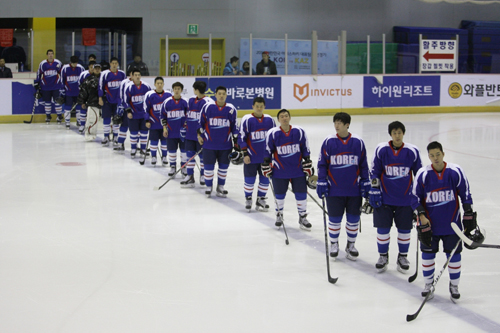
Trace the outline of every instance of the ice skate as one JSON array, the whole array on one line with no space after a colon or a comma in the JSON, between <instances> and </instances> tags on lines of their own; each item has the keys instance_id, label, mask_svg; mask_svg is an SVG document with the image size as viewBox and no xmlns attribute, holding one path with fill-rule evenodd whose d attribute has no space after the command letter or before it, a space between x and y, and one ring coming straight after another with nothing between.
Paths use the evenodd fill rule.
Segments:
<instances>
[{"instance_id":1,"label":"ice skate","mask_svg":"<svg viewBox=\"0 0 500 333\"><path fill-rule=\"evenodd\" d=\"M51 122L52 116L50 114L46 114L46 118L45 120L46 124L49 124Z\"/></svg>"},{"instance_id":2,"label":"ice skate","mask_svg":"<svg viewBox=\"0 0 500 333\"><path fill-rule=\"evenodd\" d=\"M117 147L113 148L113 151L116 152L120 153L124 152L125 148L124 149L124 144L122 144Z\"/></svg>"},{"instance_id":3,"label":"ice skate","mask_svg":"<svg viewBox=\"0 0 500 333\"><path fill-rule=\"evenodd\" d=\"M337 258L339 251L339 246L338 242L333 242L331 243L330 252L330 257L335 258Z\"/></svg>"},{"instance_id":4,"label":"ice skate","mask_svg":"<svg viewBox=\"0 0 500 333\"><path fill-rule=\"evenodd\" d=\"M137 151L137 149L133 149L132 151L131 149L130 155L132 159L135 159Z\"/></svg>"},{"instance_id":5,"label":"ice skate","mask_svg":"<svg viewBox=\"0 0 500 333\"><path fill-rule=\"evenodd\" d=\"M450 294L450 298L453 303L457 303L460 298L460 294L458 289L458 285L453 285L450 281L449 288Z\"/></svg>"},{"instance_id":6,"label":"ice skate","mask_svg":"<svg viewBox=\"0 0 500 333\"><path fill-rule=\"evenodd\" d=\"M251 212L252 202L252 198L253 197L249 196L247 197L246 198L245 205L245 209L249 212Z\"/></svg>"},{"instance_id":7,"label":"ice skate","mask_svg":"<svg viewBox=\"0 0 500 333\"><path fill-rule=\"evenodd\" d=\"M258 197L256 201L256 204L255 208L257 211L261 211L266 212L269 210L269 206L266 201L267 198L265 197Z\"/></svg>"},{"instance_id":8,"label":"ice skate","mask_svg":"<svg viewBox=\"0 0 500 333\"><path fill-rule=\"evenodd\" d=\"M157 162L157 157L155 156L156 157L152 157L151 160L151 165L155 166Z\"/></svg>"},{"instance_id":9,"label":"ice skate","mask_svg":"<svg viewBox=\"0 0 500 333\"><path fill-rule=\"evenodd\" d=\"M175 175L176 171L176 167L175 165L170 167L170 171L168 172L168 176L170 177Z\"/></svg>"},{"instance_id":10,"label":"ice skate","mask_svg":"<svg viewBox=\"0 0 500 333\"><path fill-rule=\"evenodd\" d=\"M218 185L216 189L216 195L219 197L226 198L228 193L228 191L224 189L224 185Z\"/></svg>"},{"instance_id":11,"label":"ice skate","mask_svg":"<svg viewBox=\"0 0 500 333\"><path fill-rule=\"evenodd\" d=\"M431 300L434 296L434 288L432 284L433 283L427 283L424 288L425 289L421 292L421 296L424 297L425 297L430 293L428 300Z\"/></svg>"},{"instance_id":12,"label":"ice skate","mask_svg":"<svg viewBox=\"0 0 500 333\"><path fill-rule=\"evenodd\" d=\"M107 137L103 137L105 138L101 141L101 145L103 146L107 146L109 143L109 138Z\"/></svg>"},{"instance_id":13,"label":"ice skate","mask_svg":"<svg viewBox=\"0 0 500 333\"><path fill-rule=\"evenodd\" d=\"M163 157L162 158L162 166L166 167L168 165L168 161L166 156L165 156Z\"/></svg>"},{"instance_id":14,"label":"ice skate","mask_svg":"<svg viewBox=\"0 0 500 333\"><path fill-rule=\"evenodd\" d=\"M301 229L306 231L310 231L312 226L307 219L307 214L304 215L300 216L299 217L299 225Z\"/></svg>"},{"instance_id":15,"label":"ice skate","mask_svg":"<svg viewBox=\"0 0 500 333\"><path fill-rule=\"evenodd\" d=\"M386 271L388 267L388 254L380 254L380 256L375 266L378 272L381 273Z\"/></svg>"},{"instance_id":16,"label":"ice skate","mask_svg":"<svg viewBox=\"0 0 500 333\"><path fill-rule=\"evenodd\" d=\"M283 215L281 213L277 213L276 215L276 219L275 226L279 228L283 225Z\"/></svg>"},{"instance_id":17,"label":"ice skate","mask_svg":"<svg viewBox=\"0 0 500 333\"><path fill-rule=\"evenodd\" d=\"M409 269L409 264L410 264L407 258L407 255L399 254L398 255L397 266L397 270L402 273L405 274Z\"/></svg>"},{"instance_id":18,"label":"ice skate","mask_svg":"<svg viewBox=\"0 0 500 333\"><path fill-rule=\"evenodd\" d=\"M195 186L195 184L194 175L186 175L186 176L180 183L182 188L194 188Z\"/></svg>"},{"instance_id":19,"label":"ice skate","mask_svg":"<svg viewBox=\"0 0 500 333\"><path fill-rule=\"evenodd\" d=\"M355 243L353 242L348 241L345 251L346 251L346 258L353 261L356 261L359 254L356 248L355 247Z\"/></svg>"},{"instance_id":20,"label":"ice skate","mask_svg":"<svg viewBox=\"0 0 500 333\"><path fill-rule=\"evenodd\" d=\"M208 188L207 189L205 192L206 197L209 198L211 197L212 189L212 187Z\"/></svg>"},{"instance_id":21,"label":"ice skate","mask_svg":"<svg viewBox=\"0 0 500 333\"><path fill-rule=\"evenodd\" d=\"M206 186L204 175L200 175L200 185L204 186L205 184Z\"/></svg>"}]
</instances>

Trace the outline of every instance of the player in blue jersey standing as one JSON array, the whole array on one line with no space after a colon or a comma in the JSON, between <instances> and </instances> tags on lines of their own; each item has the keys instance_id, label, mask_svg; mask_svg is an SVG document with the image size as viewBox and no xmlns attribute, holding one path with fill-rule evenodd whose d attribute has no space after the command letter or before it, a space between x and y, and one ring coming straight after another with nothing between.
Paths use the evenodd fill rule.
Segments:
<instances>
[{"instance_id":1,"label":"player in blue jersey standing","mask_svg":"<svg viewBox=\"0 0 500 333\"><path fill-rule=\"evenodd\" d=\"M70 64L64 65L61 71L61 75L63 87L64 87L63 92L60 96L64 98L64 115L66 128L69 129L70 127L71 113L73 106L77 104L77 99L79 92L80 78L81 74L85 71L84 67L78 63L78 57L74 56L70 56Z\"/></svg>"},{"instance_id":2,"label":"player in blue jersey standing","mask_svg":"<svg viewBox=\"0 0 500 333\"><path fill-rule=\"evenodd\" d=\"M52 98L54 101L58 100L62 87L61 78L62 62L54 58L54 51L50 49L46 51L47 59L42 61L39 66L34 86L36 90L41 90L41 94L43 99L46 116L46 123L51 122ZM62 109L62 105L56 102L55 105L55 109L57 116L57 123L60 125L63 119Z\"/></svg>"},{"instance_id":3,"label":"player in blue jersey standing","mask_svg":"<svg viewBox=\"0 0 500 333\"><path fill-rule=\"evenodd\" d=\"M412 200L411 205L418 215L420 223L417 229L421 243L423 275L426 283L421 297L425 297L430 293L429 299L433 297L433 286L436 254L439 250L439 244L442 240L444 251L448 259L454 247L458 246L449 263L448 268L450 280L449 289L452 301L455 302L461 297L458 288L461 272L461 252L462 248L461 241L451 227L451 223L455 223L462 229L460 208L458 198L460 199L464 213L463 227L467 233L477 228L476 214L473 210L473 202L467 177L459 165L444 162L444 154L442 145L434 140L427 147L428 156L432 164L421 168L416 175L412 190Z\"/></svg>"},{"instance_id":4,"label":"player in blue jersey standing","mask_svg":"<svg viewBox=\"0 0 500 333\"><path fill-rule=\"evenodd\" d=\"M205 104L214 104L213 99L205 96L205 93L207 85L204 81L196 81L193 85L194 93L195 95L188 100L188 110L186 116L185 129L186 127L185 148L188 160L189 159L194 156L196 152L200 151L201 147L200 143L198 141L198 134L197 132L202 109ZM186 188L194 187L195 182L194 179L194 175L195 159L192 159L187 166L187 174L181 182L181 187ZM200 185L205 186L203 151L198 155L200 163Z\"/></svg>"},{"instance_id":5,"label":"player in blue jersey standing","mask_svg":"<svg viewBox=\"0 0 500 333\"><path fill-rule=\"evenodd\" d=\"M238 142L243 158L244 165L243 169L244 173L244 182L245 208L250 212L252 205L252 197L257 174L259 174L259 181L255 210L268 211L269 207L266 201L266 196L269 185L269 178L263 176L261 169L261 164L264 160L267 132L276 126L274 119L270 116L263 113L265 108L265 99L262 97L255 97L252 104L253 113L243 117L241 122Z\"/></svg>"},{"instance_id":6,"label":"player in blue jersey standing","mask_svg":"<svg viewBox=\"0 0 500 333\"><path fill-rule=\"evenodd\" d=\"M370 205L374 208L373 215L374 226L377 230L377 241L378 251L380 256L375 266L379 272L383 272L387 269L389 256L388 255L390 239L390 233L393 221L398 231L398 236L397 240L399 251L397 262L397 270L405 274L409 268L409 263L407 256L410 243L410 233L412 228L413 212L411 205L411 188L414 176L422 166L419 149L413 145L402 141L406 130L404 124L398 121L389 124L388 131L392 139L388 142L382 142L376 147L370 171L372 189L369 191Z\"/></svg>"},{"instance_id":7,"label":"player in blue jersey standing","mask_svg":"<svg viewBox=\"0 0 500 333\"><path fill-rule=\"evenodd\" d=\"M262 174L266 177L273 177L271 179L277 204L276 211L276 219L275 226L280 227L283 223L283 212L286 194L290 182L295 196L299 218L299 225L301 229L309 231L312 226L307 219L307 181L306 176L312 176L313 172L312 163L310 159L310 150L308 140L305 132L300 126L293 126L290 124L291 116L289 110L283 109L278 112L277 117L280 126L269 129L266 138L266 149L263 161L261 165Z\"/></svg>"},{"instance_id":8,"label":"player in blue jersey standing","mask_svg":"<svg viewBox=\"0 0 500 333\"><path fill-rule=\"evenodd\" d=\"M186 112L188 111L188 100L182 98L183 84L179 82L172 83L172 91L174 95L167 99L161 106L161 119L163 126L163 137L166 138L166 143L168 151L168 159L165 153L163 161L165 166L169 163L170 167L169 176L173 176L176 172L177 158L177 150L180 149L181 153L181 165L184 165L187 159L186 157L185 144L185 136L186 132L185 123ZM180 171L186 176L186 168Z\"/></svg>"},{"instance_id":9,"label":"player in blue jersey standing","mask_svg":"<svg viewBox=\"0 0 500 333\"><path fill-rule=\"evenodd\" d=\"M146 154L148 130L146 126L146 122L149 118L144 107L144 102L146 93L153 89L149 85L141 80L141 72L137 69L133 69L131 73L132 75L132 83L128 84L125 91L125 100L126 106L125 111L127 115L130 134L131 150L130 154L132 158L135 158L137 150L137 144L140 134L140 144L141 154Z\"/></svg>"},{"instance_id":10,"label":"player in blue jersey standing","mask_svg":"<svg viewBox=\"0 0 500 333\"><path fill-rule=\"evenodd\" d=\"M146 122L146 126L149 130L149 134L151 157L151 164L156 166L157 160L157 155L158 143L160 140L162 155L165 159L167 152L167 143L163 135L163 130L161 118L161 111L164 101L171 97L170 93L164 91L164 81L162 77L156 77L154 82L155 90L148 91L145 96L144 107L149 118Z\"/></svg>"},{"instance_id":11,"label":"player in blue jersey standing","mask_svg":"<svg viewBox=\"0 0 500 333\"><path fill-rule=\"evenodd\" d=\"M329 218L329 234L331 243L330 256L334 258L338 257L339 247L338 240L341 228L341 222L345 211L346 214L346 231L347 235L346 258L355 261L360 254L355 247L355 243L359 229L360 211L363 197L367 198L370 188L369 173L365 145L362 139L356 135L349 132L349 128L351 121L350 115L344 112L335 113L333 120L337 135L329 135L322 144L318 164L317 194L321 199L325 196Z\"/></svg>"},{"instance_id":12,"label":"player in blue jersey standing","mask_svg":"<svg viewBox=\"0 0 500 333\"><path fill-rule=\"evenodd\" d=\"M120 84L119 90L120 102L117 107L116 115L113 118L113 124L119 125L119 133L117 141L117 147L113 148L113 151L120 153L125 151L124 144L126 139L129 128L128 121L129 120L128 115L126 115L124 111L127 106L125 99L125 92L129 84L133 84L132 79L132 74L130 73L128 79L123 80Z\"/></svg>"},{"instance_id":13,"label":"player in blue jersey standing","mask_svg":"<svg viewBox=\"0 0 500 333\"><path fill-rule=\"evenodd\" d=\"M227 197L228 192L224 189L229 163L229 155L237 144L238 127L236 122L237 116L237 110L232 104L226 103L227 93L227 89L222 86L218 86L215 92L216 100L215 104L206 104L202 110L198 127L198 138L199 144L203 146L205 170L204 175L207 188L205 192L206 196L210 197L212 192L213 186L215 163L218 163L216 195L220 197Z\"/></svg>"},{"instance_id":14,"label":"player in blue jersey standing","mask_svg":"<svg viewBox=\"0 0 500 333\"><path fill-rule=\"evenodd\" d=\"M110 63L110 69L104 71L101 75L99 90L99 103L102 107L103 128L104 136L102 143L102 145L109 145L109 138L111 130L111 119L116 114L117 108L120 102L120 92L119 90L121 82L127 78L127 77L124 71L118 70L119 63L117 57L112 57ZM116 145L117 144L119 125L113 125L113 139Z\"/></svg>"}]
</instances>

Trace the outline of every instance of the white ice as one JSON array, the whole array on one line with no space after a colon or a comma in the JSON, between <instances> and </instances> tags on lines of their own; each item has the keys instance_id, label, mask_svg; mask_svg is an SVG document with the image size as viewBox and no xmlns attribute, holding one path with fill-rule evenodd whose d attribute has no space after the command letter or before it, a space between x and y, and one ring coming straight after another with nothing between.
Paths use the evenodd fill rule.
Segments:
<instances>
[{"instance_id":1,"label":"white ice","mask_svg":"<svg viewBox=\"0 0 500 333\"><path fill-rule=\"evenodd\" d=\"M312 200L308 200L309 221L314 225L311 232L300 231L294 197L289 193L286 200L285 218L290 244L286 246L284 232L274 228L274 212L245 212L244 205L242 166L230 165L227 180L228 198L206 198L196 170L196 189L180 189L180 176L158 191L152 189L167 180L167 168L151 166L148 159L143 167L127 154L114 154L111 147L101 147L99 141L86 143L74 128L68 132L62 126L37 124L0 124L0 332L381 332L500 332L500 251L495 249L464 250L462 257L461 299L458 305L449 300L447 270L437 285L435 298L427 303L415 321L407 324L406 315L416 312L422 301L420 294L424 284L420 266L417 280L411 284L406 280L415 270L416 234L413 230L409 258L411 262L410 273L403 275L396 270L397 234L393 227L388 271L378 275L374 266L378 258L375 233L370 216L362 215L362 228L356 244L361 256L355 263L345 259L345 223L340 237L341 251L339 259L330 261L332 276L340 278L335 286L327 282L322 211ZM437 140L443 143L446 161L461 165L469 179L480 226L486 230L486 243L500 244L500 183L498 179L500 164L500 113L474 113L470 114L430 114L353 116L350 130L364 138L370 160L377 143L389 140L387 124L398 119L406 125L405 141L420 147L424 165L429 164L425 148L430 141ZM308 135L314 161L324 137L334 133L332 117L292 117L292 124L303 126ZM436 275L444 264L444 254L438 253L436 264ZM79 162L80 166L64 166L65 162Z\"/></svg>"}]
</instances>

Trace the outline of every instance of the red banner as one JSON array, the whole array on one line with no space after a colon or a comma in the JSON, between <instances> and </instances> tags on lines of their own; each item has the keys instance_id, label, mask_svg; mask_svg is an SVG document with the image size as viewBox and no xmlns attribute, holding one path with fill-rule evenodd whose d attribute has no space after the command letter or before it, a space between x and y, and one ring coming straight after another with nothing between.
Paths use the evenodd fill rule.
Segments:
<instances>
[{"instance_id":1,"label":"red banner","mask_svg":"<svg viewBox=\"0 0 500 333\"><path fill-rule=\"evenodd\" d=\"M96 45L96 28L83 28L82 31L82 44L85 46L91 46Z\"/></svg>"},{"instance_id":2,"label":"red banner","mask_svg":"<svg viewBox=\"0 0 500 333\"><path fill-rule=\"evenodd\" d=\"M13 46L13 33L14 29L0 29L0 46L3 47L8 47Z\"/></svg>"}]
</instances>

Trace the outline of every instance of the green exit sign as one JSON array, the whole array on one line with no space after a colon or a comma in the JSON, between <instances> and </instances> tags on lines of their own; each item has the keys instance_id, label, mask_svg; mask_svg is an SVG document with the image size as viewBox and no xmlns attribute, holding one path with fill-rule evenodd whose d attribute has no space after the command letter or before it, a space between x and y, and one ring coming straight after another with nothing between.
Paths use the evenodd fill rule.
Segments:
<instances>
[{"instance_id":1,"label":"green exit sign","mask_svg":"<svg viewBox=\"0 0 500 333\"><path fill-rule=\"evenodd\" d=\"M199 30L198 29L198 24L188 24L187 27L187 34L194 35L198 35Z\"/></svg>"}]
</instances>

